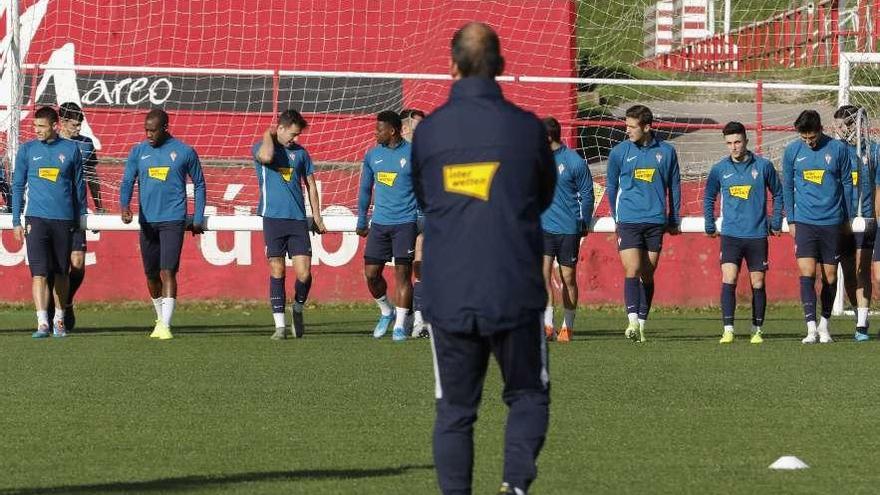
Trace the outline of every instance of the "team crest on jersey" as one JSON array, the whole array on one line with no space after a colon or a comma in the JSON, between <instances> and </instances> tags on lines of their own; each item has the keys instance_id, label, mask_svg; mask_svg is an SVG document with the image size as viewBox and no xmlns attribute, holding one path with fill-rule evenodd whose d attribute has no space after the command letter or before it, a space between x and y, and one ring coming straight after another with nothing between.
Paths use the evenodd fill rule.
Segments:
<instances>
[{"instance_id":1,"label":"team crest on jersey","mask_svg":"<svg viewBox=\"0 0 880 495\"><path fill-rule=\"evenodd\" d=\"M753 166L751 171L751 175L753 178L753 180L756 180L758 175L758 172L754 166Z\"/></svg>"},{"instance_id":2,"label":"team crest on jersey","mask_svg":"<svg viewBox=\"0 0 880 495\"><path fill-rule=\"evenodd\" d=\"M295 160L296 158L296 153L294 152L289 152L288 155L290 160Z\"/></svg>"},{"instance_id":3,"label":"team crest on jersey","mask_svg":"<svg viewBox=\"0 0 880 495\"><path fill-rule=\"evenodd\" d=\"M560 175L564 172L565 168L564 164L561 164L561 162L558 166L558 172Z\"/></svg>"},{"instance_id":4,"label":"team crest on jersey","mask_svg":"<svg viewBox=\"0 0 880 495\"><path fill-rule=\"evenodd\" d=\"M63 164L66 158L64 154L59 154L58 157L60 162Z\"/></svg>"},{"instance_id":5,"label":"team crest on jersey","mask_svg":"<svg viewBox=\"0 0 880 495\"><path fill-rule=\"evenodd\" d=\"M406 166L407 162L406 158L401 158L400 160L400 164L401 168L404 168Z\"/></svg>"},{"instance_id":6,"label":"team crest on jersey","mask_svg":"<svg viewBox=\"0 0 880 495\"><path fill-rule=\"evenodd\" d=\"M826 153L825 156L825 158L826 164L830 164L830 163L832 159L831 155Z\"/></svg>"},{"instance_id":7,"label":"team crest on jersey","mask_svg":"<svg viewBox=\"0 0 880 495\"><path fill-rule=\"evenodd\" d=\"M655 156L656 159L658 164L661 163L663 156L661 153L657 153Z\"/></svg>"},{"instance_id":8,"label":"team crest on jersey","mask_svg":"<svg viewBox=\"0 0 880 495\"><path fill-rule=\"evenodd\" d=\"M169 155L173 163L175 161L177 156L178 156L176 152L174 151L172 151Z\"/></svg>"}]
</instances>

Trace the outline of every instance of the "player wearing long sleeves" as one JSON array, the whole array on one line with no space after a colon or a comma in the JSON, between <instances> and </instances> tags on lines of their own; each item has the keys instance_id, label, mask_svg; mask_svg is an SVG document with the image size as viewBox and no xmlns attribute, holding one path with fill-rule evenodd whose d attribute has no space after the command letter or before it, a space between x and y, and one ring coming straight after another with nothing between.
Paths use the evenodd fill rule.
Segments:
<instances>
[{"instance_id":1,"label":"player wearing long sleeves","mask_svg":"<svg viewBox=\"0 0 880 495\"><path fill-rule=\"evenodd\" d=\"M206 193L205 182L199 158L195 150L168 133L168 115L162 109L153 109L146 115L144 127L147 139L133 147L128 157L120 189L120 202L121 216L123 223L131 223L133 216L130 205L135 183L139 186L139 202L140 248L149 292L157 313L157 319L151 337L165 340L173 338L170 330L177 294L177 274L186 226L187 206L186 184L188 176L194 187L194 207L192 225L193 236L203 232Z\"/></svg>"},{"instance_id":2,"label":"player wearing long sleeves","mask_svg":"<svg viewBox=\"0 0 880 495\"><path fill-rule=\"evenodd\" d=\"M734 316L736 304L736 286L741 264L744 259L749 271L752 291L752 344L759 344L763 342L761 327L763 323L766 309L765 275L769 267L768 258L768 233L779 236L782 226L782 188L775 169L769 160L755 155L747 148L748 142L745 127L740 122L729 122L722 131L729 154L712 168L705 185L704 200L705 233L711 237L721 236L720 257L722 276L721 299L723 333L720 342L725 344L734 342ZM721 224L720 233L716 227L715 204L719 194L721 199ZM773 214L768 220L767 212L767 196L769 192L773 201Z\"/></svg>"},{"instance_id":3,"label":"player wearing long sleeves","mask_svg":"<svg viewBox=\"0 0 880 495\"><path fill-rule=\"evenodd\" d=\"M58 121L58 113L52 107L41 107L34 114L35 139L22 145L16 156L13 179L12 219L16 240L28 239L26 245L32 280L32 290L37 316L37 330L31 335L35 338L44 338L50 335L47 306L50 295L47 280L49 276L54 277L54 290L55 306L52 327L52 336L65 337L64 310L68 296L70 255L72 243L72 234L85 212L85 189L81 154L75 142L59 137L55 127ZM22 212L25 217L25 226L21 224Z\"/></svg>"},{"instance_id":4,"label":"player wearing long sleeves","mask_svg":"<svg viewBox=\"0 0 880 495\"><path fill-rule=\"evenodd\" d=\"M856 313L857 319L854 340L860 342L869 340L868 317L872 292L871 273L871 259L875 243L877 225L874 216L874 196L875 164L871 157L867 136L864 136L860 143L857 135L860 116L864 116L864 110L851 105L843 105L835 111L834 118L836 136L848 150L852 167L852 210L855 216L863 218L864 230L859 232L847 232L842 235L840 251L840 263L844 281L845 292ZM857 149L857 144L862 144L862 150Z\"/></svg>"},{"instance_id":5,"label":"player wearing long sleeves","mask_svg":"<svg viewBox=\"0 0 880 495\"><path fill-rule=\"evenodd\" d=\"M581 240L587 233L591 222L594 206L593 183L591 173L585 161L578 153L561 143L561 128L556 118L548 117L542 120L546 129L558 175L552 204L541 215L544 248L543 265L543 274L549 301L544 314L545 337L549 340L555 339L560 342L570 342L573 333L578 294L576 271ZM551 281L554 261L559 265L559 276L562 283L562 297L565 317L557 335L554 327L553 314L554 293Z\"/></svg>"},{"instance_id":6,"label":"player wearing long sleeves","mask_svg":"<svg viewBox=\"0 0 880 495\"><path fill-rule=\"evenodd\" d=\"M606 191L612 216L617 224L618 248L625 274L624 296L628 321L624 336L638 342L645 342L645 324L649 314L654 292L654 274L659 260L664 232L673 235L680 234L680 173L676 151L671 145L656 138L651 128L653 117L651 110L642 105L636 105L626 110L626 129L628 140L621 142L611 150L608 161Z\"/></svg>"},{"instance_id":7,"label":"player wearing long sleeves","mask_svg":"<svg viewBox=\"0 0 880 495\"><path fill-rule=\"evenodd\" d=\"M411 145L401 137L402 122L398 114L392 111L384 111L377 114L376 131L376 140L378 144L366 153L362 167L358 198L357 234L367 239L364 255L365 261L365 276L368 288L380 309L380 318L373 332L374 339L384 336L390 323L394 321L392 337L394 341L404 341L411 332L412 320L412 261L414 256L417 231L417 206L412 184ZM387 284L382 274L385 264L393 259L394 263L396 298L394 311L387 297ZM373 205L372 223L366 222L371 201Z\"/></svg>"},{"instance_id":8,"label":"player wearing long sleeves","mask_svg":"<svg viewBox=\"0 0 880 495\"><path fill-rule=\"evenodd\" d=\"M285 257L291 257L296 278L294 285L294 302L291 308L292 316L291 333L296 339L304 335L303 309L312 284L311 265L311 246L303 193L303 186L307 191L313 217L314 229L317 233L325 232L321 214L320 199L314 177L314 167L308 152L296 142L301 133L307 128L308 124L299 112L291 109L281 113L276 124L265 131L261 141L253 145L252 150L260 194L257 214L263 217L263 232L270 273L269 284L270 304L275 325L273 340L283 340L287 336L285 320L286 293L285 274L286 270Z\"/></svg>"},{"instance_id":9,"label":"player wearing long sleeves","mask_svg":"<svg viewBox=\"0 0 880 495\"><path fill-rule=\"evenodd\" d=\"M59 115L60 119L59 134L63 138L73 140L79 147L83 163L83 172L84 180L94 202L95 211L99 213L104 212L96 168L97 162L97 154L93 140L89 137L79 134L84 119L84 115L80 106L72 102L67 102L59 105ZM78 226L73 233L70 260L69 283L68 296L64 310L66 332L70 332L75 329L76 321L73 302L76 293L84 281L85 271L85 261L87 246L85 229ZM50 314L54 309L54 302L50 297L48 306ZM51 288L54 283L54 277L49 277L49 284Z\"/></svg>"},{"instance_id":10,"label":"player wearing long sleeves","mask_svg":"<svg viewBox=\"0 0 880 495\"><path fill-rule=\"evenodd\" d=\"M828 324L834 299L837 280L837 265L840 258L840 238L850 231L850 222L854 215L852 208L852 164L847 146L824 134L819 114L814 110L804 110L793 124L800 137L786 147L783 157L783 179L784 201L791 234L795 239L797 261L800 274L800 292L807 328L807 336L801 341L808 344L832 342ZM821 266L822 279L821 299L822 303L822 316L817 326L815 281L817 269Z\"/></svg>"}]
</instances>

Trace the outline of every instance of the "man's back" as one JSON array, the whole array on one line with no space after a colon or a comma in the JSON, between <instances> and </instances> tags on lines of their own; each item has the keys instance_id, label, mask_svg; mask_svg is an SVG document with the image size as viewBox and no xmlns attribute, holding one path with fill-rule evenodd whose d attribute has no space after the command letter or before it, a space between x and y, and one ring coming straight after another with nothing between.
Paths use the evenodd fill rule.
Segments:
<instances>
[{"instance_id":1,"label":"man's back","mask_svg":"<svg viewBox=\"0 0 880 495\"><path fill-rule=\"evenodd\" d=\"M497 82L475 77L461 79L454 84L449 101L426 119L416 130L413 145L414 179L417 197L425 215L425 256L423 271L427 319L443 330L467 332L476 328L484 334L516 328L530 320L545 307L546 295L541 274L542 246L540 214L549 205L554 191L556 172L543 124L533 115L504 100Z\"/></svg>"}]
</instances>

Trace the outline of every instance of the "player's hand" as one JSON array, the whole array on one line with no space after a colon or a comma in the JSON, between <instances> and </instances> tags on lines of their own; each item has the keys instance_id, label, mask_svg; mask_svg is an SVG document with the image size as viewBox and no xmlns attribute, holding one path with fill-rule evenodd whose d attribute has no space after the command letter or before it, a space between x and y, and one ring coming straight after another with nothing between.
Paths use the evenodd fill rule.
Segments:
<instances>
[{"instance_id":1,"label":"player's hand","mask_svg":"<svg viewBox=\"0 0 880 495\"><path fill-rule=\"evenodd\" d=\"M715 238L719 236L718 230L711 232L707 232L704 234L708 237L713 238Z\"/></svg>"},{"instance_id":2,"label":"player's hand","mask_svg":"<svg viewBox=\"0 0 880 495\"><path fill-rule=\"evenodd\" d=\"M669 234L674 236L677 235L681 234L681 230L679 225L668 225L666 230Z\"/></svg>"},{"instance_id":3,"label":"player's hand","mask_svg":"<svg viewBox=\"0 0 880 495\"><path fill-rule=\"evenodd\" d=\"M771 235L777 237L778 237L782 234L781 230L777 230L771 229L770 232Z\"/></svg>"},{"instance_id":4,"label":"player's hand","mask_svg":"<svg viewBox=\"0 0 880 495\"><path fill-rule=\"evenodd\" d=\"M356 229L356 234L361 237L365 237L367 236L369 232L369 227L365 228Z\"/></svg>"},{"instance_id":5,"label":"player's hand","mask_svg":"<svg viewBox=\"0 0 880 495\"><path fill-rule=\"evenodd\" d=\"M18 241L23 241L23 240L25 236L25 231L23 227L19 225L19 226L14 227L14 238Z\"/></svg>"},{"instance_id":6,"label":"player's hand","mask_svg":"<svg viewBox=\"0 0 880 495\"><path fill-rule=\"evenodd\" d=\"M789 232L790 236L794 238L795 236L796 231L796 227L795 224L790 223L789 226Z\"/></svg>"},{"instance_id":7,"label":"player's hand","mask_svg":"<svg viewBox=\"0 0 880 495\"><path fill-rule=\"evenodd\" d=\"M130 209L128 208L124 208L121 212L120 217L124 224L130 224L133 218L133 215Z\"/></svg>"},{"instance_id":8,"label":"player's hand","mask_svg":"<svg viewBox=\"0 0 880 495\"><path fill-rule=\"evenodd\" d=\"M323 219L319 216L313 217L312 228L313 232L319 234L323 234L327 232L327 230L323 222Z\"/></svg>"},{"instance_id":9,"label":"player's hand","mask_svg":"<svg viewBox=\"0 0 880 495\"><path fill-rule=\"evenodd\" d=\"M199 224L193 223L191 227L191 231L193 236L202 234L206 231L203 224Z\"/></svg>"}]
</instances>

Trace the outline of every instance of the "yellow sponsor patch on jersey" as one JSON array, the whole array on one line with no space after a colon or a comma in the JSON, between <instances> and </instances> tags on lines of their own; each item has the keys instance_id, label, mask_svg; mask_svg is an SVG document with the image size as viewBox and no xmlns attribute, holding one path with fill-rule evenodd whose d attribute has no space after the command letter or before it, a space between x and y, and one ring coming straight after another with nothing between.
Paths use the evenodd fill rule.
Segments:
<instances>
[{"instance_id":1,"label":"yellow sponsor patch on jersey","mask_svg":"<svg viewBox=\"0 0 880 495\"><path fill-rule=\"evenodd\" d=\"M166 181L167 177L170 167L148 167L148 177L155 179L162 181Z\"/></svg>"},{"instance_id":2,"label":"yellow sponsor patch on jersey","mask_svg":"<svg viewBox=\"0 0 880 495\"><path fill-rule=\"evenodd\" d=\"M853 171L852 174L852 181L854 186L856 186L858 185L859 173L858 171Z\"/></svg>"},{"instance_id":3,"label":"yellow sponsor patch on jersey","mask_svg":"<svg viewBox=\"0 0 880 495\"><path fill-rule=\"evenodd\" d=\"M292 175L292 171L293 169L289 167L282 167L284 168L279 168L278 171L284 181L289 182L291 181Z\"/></svg>"},{"instance_id":4,"label":"yellow sponsor patch on jersey","mask_svg":"<svg viewBox=\"0 0 880 495\"><path fill-rule=\"evenodd\" d=\"M48 181L56 182L60 172L59 168L50 167L38 168L38 176L43 179L50 180Z\"/></svg>"},{"instance_id":5,"label":"yellow sponsor patch on jersey","mask_svg":"<svg viewBox=\"0 0 880 495\"><path fill-rule=\"evenodd\" d=\"M656 169L652 168L636 168L634 171L634 179L641 180L647 182L652 182Z\"/></svg>"},{"instance_id":6,"label":"yellow sponsor patch on jersey","mask_svg":"<svg viewBox=\"0 0 880 495\"><path fill-rule=\"evenodd\" d=\"M739 185L737 186L730 186L729 190L730 196L746 200L749 198L750 191L752 186L750 185Z\"/></svg>"},{"instance_id":7,"label":"yellow sponsor patch on jersey","mask_svg":"<svg viewBox=\"0 0 880 495\"><path fill-rule=\"evenodd\" d=\"M393 187L395 181L398 174L394 172L377 172L376 180L380 183L385 185L389 187Z\"/></svg>"},{"instance_id":8,"label":"yellow sponsor patch on jersey","mask_svg":"<svg viewBox=\"0 0 880 495\"><path fill-rule=\"evenodd\" d=\"M475 162L477 163L451 164L443 166L444 188L446 192L454 193L476 198L488 202L494 176L501 162Z\"/></svg>"},{"instance_id":9,"label":"yellow sponsor patch on jersey","mask_svg":"<svg viewBox=\"0 0 880 495\"><path fill-rule=\"evenodd\" d=\"M824 176L825 170L823 169L815 169L813 170L804 170L803 173L804 180L817 184L822 184Z\"/></svg>"}]
</instances>

